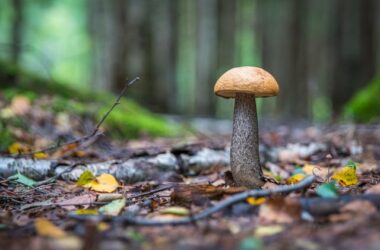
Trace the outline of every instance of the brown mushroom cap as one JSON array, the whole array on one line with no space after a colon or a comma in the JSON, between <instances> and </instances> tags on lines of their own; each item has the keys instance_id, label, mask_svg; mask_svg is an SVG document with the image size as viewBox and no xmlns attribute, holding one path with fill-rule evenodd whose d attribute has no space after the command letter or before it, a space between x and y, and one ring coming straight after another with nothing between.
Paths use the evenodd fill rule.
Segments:
<instances>
[{"instance_id":1,"label":"brown mushroom cap","mask_svg":"<svg viewBox=\"0 0 380 250\"><path fill-rule=\"evenodd\" d=\"M233 68L224 73L217 81L214 87L214 92L216 95L228 98L234 98L236 93L242 93L251 94L257 97L265 97L274 96L278 95L279 89L277 82L271 74L261 68L249 66L239 67Z\"/></svg>"}]
</instances>

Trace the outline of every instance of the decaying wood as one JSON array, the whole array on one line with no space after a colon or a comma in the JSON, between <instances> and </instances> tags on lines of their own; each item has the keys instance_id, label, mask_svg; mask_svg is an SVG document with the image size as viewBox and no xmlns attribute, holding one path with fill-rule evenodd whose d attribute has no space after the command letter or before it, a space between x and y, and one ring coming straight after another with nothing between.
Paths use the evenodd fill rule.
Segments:
<instances>
[{"instance_id":1,"label":"decaying wood","mask_svg":"<svg viewBox=\"0 0 380 250\"><path fill-rule=\"evenodd\" d=\"M84 171L89 170L96 176L105 173L113 174L119 181L123 181L127 183L131 183L148 180L159 180L165 178L168 174L179 173L187 175L193 175L214 167L225 167L229 165L229 150L216 150L204 148L193 155L185 154L176 155L169 152L150 157L149 156L132 158L124 161L116 160L96 163L82 164L76 164L75 168L66 162L61 162L50 160L39 160L19 158L0 158L0 177L8 177L18 172L35 180L41 180L50 176L57 176L61 175L61 179L76 181Z\"/></svg>"}]
</instances>

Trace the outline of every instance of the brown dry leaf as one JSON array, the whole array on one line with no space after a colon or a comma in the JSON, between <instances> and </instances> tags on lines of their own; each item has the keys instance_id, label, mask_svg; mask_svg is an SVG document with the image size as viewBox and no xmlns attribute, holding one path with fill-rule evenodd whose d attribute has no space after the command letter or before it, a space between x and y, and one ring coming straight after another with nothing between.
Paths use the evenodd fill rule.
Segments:
<instances>
[{"instance_id":1,"label":"brown dry leaf","mask_svg":"<svg viewBox=\"0 0 380 250\"><path fill-rule=\"evenodd\" d=\"M373 186L372 186L365 191L366 194L380 194L380 183L375 185Z\"/></svg>"},{"instance_id":2,"label":"brown dry leaf","mask_svg":"<svg viewBox=\"0 0 380 250\"><path fill-rule=\"evenodd\" d=\"M31 106L30 102L28 98L24 96L14 96L12 100L10 106L10 107L14 114L19 115L23 115L30 111Z\"/></svg>"},{"instance_id":3,"label":"brown dry leaf","mask_svg":"<svg viewBox=\"0 0 380 250\"><path fill-rule=\"evenodd\" d=\"M375 206L370 201L362 200L357 200L350 202L342 207L340 210L343 212L351 212L356 214L365 215L371 215L377 212L377 210Z\"/></svg>"},{"instance_id":4,"label":"brown dry leaf","mask_svg":"<svg viewBox=\"0 0 380 250\"><path fill-rule=\"evenodd\" d=\"M359 170L363 173L368 173L372 171L374 171L378 169L378 164L377 166L376 162L363 162L365 163L357 164Z\"/></svg>"},{"instance_id":5,"label":"brown dry leaf","mask_svg":"<svg viewBox=\"0 0 380 250\"><path fill-rule=\"evenodd\" d=\"M291 223L300 219L301 209L299 202L295 199L287 197L286 198L282 197L274 197L269 199L266 203L260 206L259 214L258 216L260 223L266 224L281 223Z\"/></svg>"},{"instance_id":6,"label":"brown dry leaf","mask_svg":"<svg viewBox=\"0 0 380 250\"><path fill-rule=\"evenodd\" d=\"M297 160L299 160L299 154L296 152L292 150L286 149L282 149L284 150L280 150L278 154L279 161L283 162L287 162L291 163Z\"/></svg>"},{"instance_id":7,"label":"brown dry leaf","mask_svg":"<svg viewBox=\"0 0 380 250\"><path fill-rule=\"evenodd\" d=\"M341 213L338 214L334 214L329 216L329 220L332 222L341 222L350 220L354 218L362 217L366 217L371 215L377 212L376 208L371 202L363 200L357 200L350 202L343 206L340 210Z\"/></svg>"},{"instance_id":8,"label":"brown dry leaf","mask_svg":"<svg viewBox=\"0 0 380 250\"><path fill-rule=\"evenodd\" d=\"M66 234L63 230L54 225L53 223L48 220L44 218L37 218L35 221L34 225L38 235L46 237L55 238L60 238L65 236Z\"/></svg>"},{"instance_id":9,"label":"brown dry leaf","mask_svg":"<svg viewBox=\"0 0 380 250\"><path fill-rule=\"evenodd\" d=\"M183 184L185 185L178 185L174 187L174 191L171 194L171 199L176 205L187 206L193 202L200 205L206 202L210 199L216 199L221 197L224 193L223 188L219 188L211 185L199 184L187 184L189 185Z\"/></svg>"},{"instance_id":10,"label":"brown dry leaf","mask_svg":"<svg viewBox=\"0 0 380 250\"><path fill-rule=\"evenodd\" d=\"M57 203L67 210L72 211L76 210L76 205L80 205L83 206L84 209L88 208L91 204L92 203L96 201L96 196L92 194L86 194L84 195L76 196L72 198L59 201Z\"/></svg>"},{"instance_id":11,"label":"brown dry leaf","mask_svg":"<svg viewBox=\"0 0 380 250\"><path fill-rule=\"evenodd\" d=\"M119 185L115 177L110 174L103 174L97 177L96 178L96 179L85 185L83 186L89 188L92 190L99 192L105 192L110 193L115 191L119 186Z\"/></svg>"}]
</instances>

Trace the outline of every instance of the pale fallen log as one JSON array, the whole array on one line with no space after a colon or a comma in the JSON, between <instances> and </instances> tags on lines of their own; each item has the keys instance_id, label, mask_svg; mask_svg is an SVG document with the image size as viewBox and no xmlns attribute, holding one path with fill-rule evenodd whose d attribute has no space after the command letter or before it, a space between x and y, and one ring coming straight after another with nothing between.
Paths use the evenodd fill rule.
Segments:
<instances>
[{"instance_id":1,"label":"pale fallen log","mask_svg":"<svg viewBox=\"0 0 380 250\"><path fill-rule=\"evenodd\" d=\"M225 167L229 165L229 149L221 150L215 150L207 148L203 148L193 155L185 154L175 155L169 152L150 157L149 156L132 158L124 161L118 160L77 165L70 171L73 165L66 162L61 162L53 160L40 160L20 158L0 158L0 176L4 178L8 177L14 174L18 171L24 175L36 180L41 180L50 177L61 175L61 179L76 181L84 171L89 170L96 176L106 172L113 175L119 180L128 183L132 183L140 181L162 179L169 174L178 173L189 175L193 175L214 167Z\"/></svg>"}]
</instances>

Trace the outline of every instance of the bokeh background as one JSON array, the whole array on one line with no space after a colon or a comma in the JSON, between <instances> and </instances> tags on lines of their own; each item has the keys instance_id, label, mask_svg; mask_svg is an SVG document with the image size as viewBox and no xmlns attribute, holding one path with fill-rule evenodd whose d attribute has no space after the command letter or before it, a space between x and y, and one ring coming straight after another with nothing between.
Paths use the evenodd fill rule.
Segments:
<instances>
[{"instance_id":1,"label":"bokeh background","mask_svg":"<svg viewBox=\"0 0 380 250\"><path fill-rule=\"evenodd\" d=\"M227 118L232 115L233 101L217 98L213 93L213 86L217 78L225 71L232 67L246 65L260 66L272 73L279 82L281 90L280 97L259 99L260 116L286 121L330 122L348 119L361 122L375 121L380 115L380 80L375 77L380 70L380 1L370 0L141 0L0 0L0 58L3 63L15 65L49 80L73 86L79 92L83 89L118 93L127 80L139 75L141 81L129 91L128 96L154 112L187 116Z\"/></svg>"}]
</instances>

